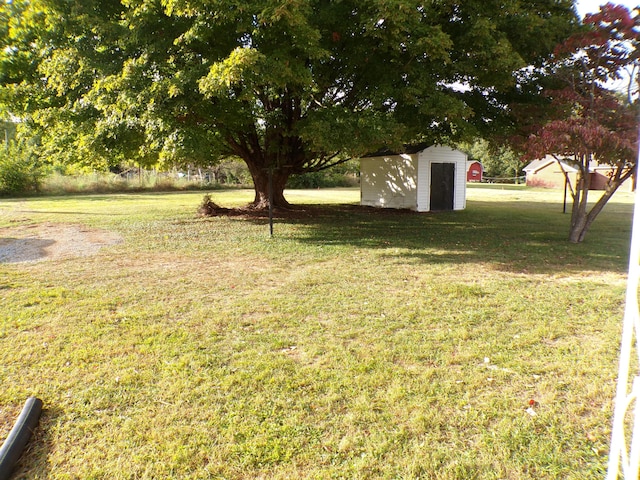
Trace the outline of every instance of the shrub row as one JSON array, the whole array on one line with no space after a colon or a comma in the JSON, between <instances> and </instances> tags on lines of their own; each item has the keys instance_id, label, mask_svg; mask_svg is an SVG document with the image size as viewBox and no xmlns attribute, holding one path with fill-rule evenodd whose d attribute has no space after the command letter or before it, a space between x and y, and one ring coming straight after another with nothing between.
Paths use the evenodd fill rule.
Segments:
<instances>
[{"instance_id":1,"label":"shrub row","mask_svg":"<svg viewBox=\"0 0 640 480\"><path fill-rule=\"evenodd\" d=\"M40 185L43 175L43 171L37 156L34 151L33 147L21 142L10 142L0 146L0 195L4 195L27 194L39 191Z\"/></svg>"},{"instance_id":2,"label":"shrub row","mask_svg":"<svg viewBox=\"0 0 640 480\"><path fill-rule=\"evenodd\" d=\"M190 169L185 171L159 172L154 170L122 169L118 171L102 172L80 175L61 174L50 168L45 168L34 148L22 142L11 142L7 145L0 145L0 195L5 196L28 195L36 193L52 194L101 193L131 191L160 191L209 189L221 186L237 186L248 187L252 185L251 176L245 164L238 160L229 160L207 169ZM348 187L358 185L358 162L350 162L332 169L291 176L286 188L302 189L311 188Z\"/></svg>"}]
</instances>

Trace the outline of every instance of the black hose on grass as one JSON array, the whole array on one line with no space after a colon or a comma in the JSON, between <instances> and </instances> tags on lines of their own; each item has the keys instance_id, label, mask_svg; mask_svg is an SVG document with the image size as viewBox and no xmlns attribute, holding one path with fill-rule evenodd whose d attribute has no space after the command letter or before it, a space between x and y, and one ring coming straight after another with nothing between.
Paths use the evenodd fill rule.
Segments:
<instances>
[{"instance_id":1,"label":"black hose on grass","mask_svg":"<svg viewBox=\"0 0 640 480\"><path fill-rule=\"evenodd\" d=\"M38 422L42 409L43 402L40 399L33 397L28 398L22 411L4 443L0 449L0 480L9 480L13 472L15 465L21 454Z\"/></svg>"}]
</instances>

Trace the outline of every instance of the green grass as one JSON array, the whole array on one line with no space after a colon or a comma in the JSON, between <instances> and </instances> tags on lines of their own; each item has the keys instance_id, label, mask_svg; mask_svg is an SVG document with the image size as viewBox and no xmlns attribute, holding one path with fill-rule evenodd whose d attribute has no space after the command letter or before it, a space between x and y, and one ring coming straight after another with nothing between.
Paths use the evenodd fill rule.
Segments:
<instances>
[{"instance_id":1,"label":"green grass","mask_svg":"<svg viewBox=\"0 0 640 480\"><path fill-rule=\"evenodd\" d=\"M71 223L120 232L125 242L102 249L97 255L34 263L0 264L0 435L5 436L28 395L42 397L46 408L34 438L20 464L19 479L155 479L159 478L272 479L513 479L602 479L606 466L625 287L632 204L632 195L621 193L604 210L583 245L568 244L568 215L562 215L561 192L486 187L469 189L466 211L424 215L357 208L358 190L345 189L287 192L291 203L324 204L312 218L276 218L272 239L265 219L195 216L203 193L97 195L0 201L0 238L13 236L13 227ZM221 206L238 206L251 201L251 191L214 191L211 199ZM526 413L530 398L537 402L535 417Z\"/></svg>"}]
</instances>

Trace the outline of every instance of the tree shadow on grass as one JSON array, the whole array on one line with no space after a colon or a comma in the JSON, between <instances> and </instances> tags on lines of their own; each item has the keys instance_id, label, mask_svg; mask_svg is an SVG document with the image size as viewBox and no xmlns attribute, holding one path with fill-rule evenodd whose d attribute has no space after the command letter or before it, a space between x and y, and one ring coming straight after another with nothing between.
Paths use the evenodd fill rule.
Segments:
<instances>
[{"instance_id":1,"label":"tree shadow on grass","mask_svg":"<svg viewBox=\"0 0 640 480\"><path fill-rule=\"evenodd\" d=\"M25 238L0 238L0 264L5 263L11 263L32 262L37 261L47 256L46 248L56 243L56 241L51 239Z\"/></svg>"},{"instance_id":2,"label":"tree shadow on grass","mask_svg":"<svg viewBox=\"0 0 640 480\"><path fill-rule=\"evenodd\" d=\"M420 213L408 210L382 209L352 205L310 205L290 211L278 211L275 216L275 236L278 237L278 224L295 225L295 239L303 244L347 246L379 250L382 257L402 263L415 263L454 264L467 263L490 264L498 270L527 273L540 273L596 271L622 273L627 272L632 205L617 206L616 211L597 219L583 244L572 244L567 240L570 216L562 213L562 205L530 202L483 202L473 201L462 211ZM249 217L256 222L266 221L265 213Z\"/></svg>"}]
</instances>

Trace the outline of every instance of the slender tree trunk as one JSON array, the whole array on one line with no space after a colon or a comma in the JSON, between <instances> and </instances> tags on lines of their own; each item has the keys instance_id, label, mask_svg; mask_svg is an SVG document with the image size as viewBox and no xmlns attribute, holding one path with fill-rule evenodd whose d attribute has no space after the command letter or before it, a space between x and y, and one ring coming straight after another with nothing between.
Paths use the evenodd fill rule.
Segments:
<instances>
[{"instance_id":1,"label":"slender tree trunk","mask_svg":"<svg viewBox=\"0 0 640 480\"><path fill-rule=\"evenodd\" d=\"M576 221L572 223L569 235L569 241L572 243L579 243L583 240L586 233L587 223L587 215L582 212L576 220Z\"/></svg>"},{"instance_id":2,"label":"slender tree trunk","mask_svg":"<svg viewBox=\"0 0 640 480\"><path fill-rule=\"evenodd\" d=\"M573 196L573 201L570 230L569 235L569 241L573 243L580 243L580 236L585 237L582 233L585 227L587 220L587 206L588 194L590 186L590 179L588 169L588 167L579 169L576 184L575 193Z\"/></svg>"},{"instance_id":3,"label":"slender tree trunk","mask_svg":"<svg viewBox=\"0 0 640 480\"><path fill-rule=\"evenodd\" d=\"M607 203L620 186L631 174L627 174L622 177L610 183L603 194L594 205L588 213L586 210L586 200L584 203L584 207L579 209L579 213L576 218L576 223L572 222L569 240L573 243L580 243L584 240L591 225Z\"/></svg>"},{"instance_id":4,"label":"slender tree trunk","mask_svg":"<svg viewBox=\"0 0 640 480\"><path fill-rule=\"evenodd\" d=\"M586 216L584 224L577 238L577 244L583 241L591 225L597 216L602 210L613 194L618 186L617 186L611 191L607 190L592 208Z\"/></svg>"}]
</instances>

